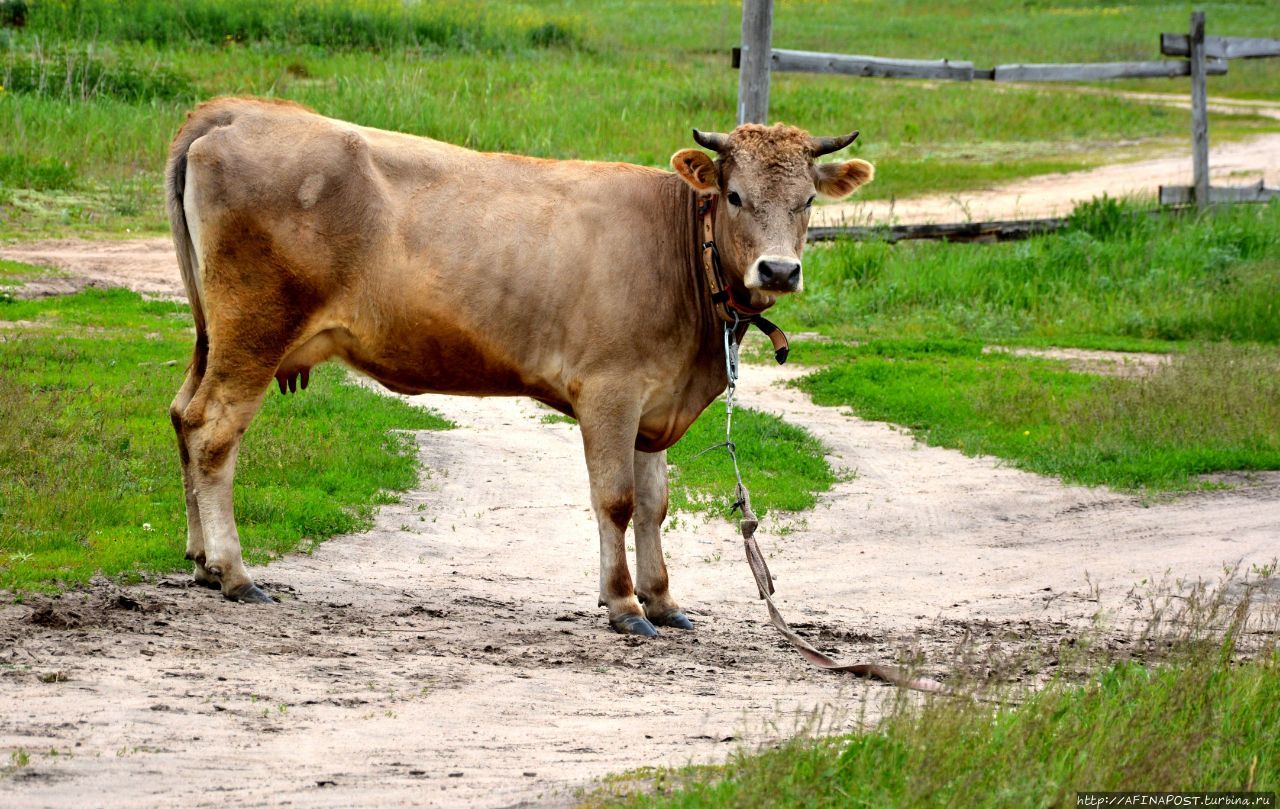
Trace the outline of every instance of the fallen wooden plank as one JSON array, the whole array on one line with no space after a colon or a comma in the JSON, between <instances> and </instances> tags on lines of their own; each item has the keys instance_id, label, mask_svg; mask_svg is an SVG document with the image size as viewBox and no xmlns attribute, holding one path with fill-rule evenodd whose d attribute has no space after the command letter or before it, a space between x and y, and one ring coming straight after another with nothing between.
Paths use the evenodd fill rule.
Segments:
<instances>
[{"instance_id":1,"label":"fallen wooden plank","mask_svg":"<svg viewBox=\"0 0 1280 809\"><path fill-rule=\"evenodd\" d=\"M1280 40L1260 38L1205 36L1206 57L1217 59L1238 59L1280 57ZM1190 47L1188 35L1184 33L1161 33L1160 38L1160 50L1163 56L1190 56Z\"/></svg>"},{"instance_id":2,"label":"fallen wooden plank","mask_svg":"<svg viewBox=\"0 0 1280 809\"><path fill-rule=\"evenodd\" d=\"M1268 188L1260 181L1254 185L1233 187L1213 186L1209 188L1209 204L1240 203L1263 203L1280 198L1280 188ZM1159 201L1161 205L1177 206L1182 205L1191 205L1195 203L1195 190L1193 186L1159 186Z\"/></svg>"},{"instance_id":3,"label":"fallen wooden plank","mask_svg":"<svg viewBox=\"0 0 1280 809\"><path fill-rule=\"evenodd\" d=\"M973 63L969 61L896 59L870 56L773 49L771 67L772 71L825 73L878 78L909 78L972 81L974 73Z\"/></svg>"},{"instance_id":4,"label":"fallen wooden plank","mask_svg":"<svg viewBox=\"0 0 1280 809\"><path fill-rule=\"evenodd\" d=\"M1048 218L1042 219L936 224L810 227L806 237L811 243L841 239L864 240L876 239L891 242L918 239L928 239L952 241L1001 241L1025 239L1035 235L1056 231L1066 227L1069 220L1065 218Z\"/></svg>"},{"instance_id":5,"label":"fallen wooden plank","mask_svg":"<svg viewBox=\"0 0 1280 809\"><path fill-rule=\"evenodd\" d=\"M1113 79L1175 77L1190 76L1190 62L1182 60L1162 60L1160 61L1065 64L1018 64L996 65L993 79L998 82L1081 81L1096 81ZM1207 63L1207 75L1221 75L1227 73L1227 62L1223 60L1212 60Z\"/></svg>"}]
</instances>

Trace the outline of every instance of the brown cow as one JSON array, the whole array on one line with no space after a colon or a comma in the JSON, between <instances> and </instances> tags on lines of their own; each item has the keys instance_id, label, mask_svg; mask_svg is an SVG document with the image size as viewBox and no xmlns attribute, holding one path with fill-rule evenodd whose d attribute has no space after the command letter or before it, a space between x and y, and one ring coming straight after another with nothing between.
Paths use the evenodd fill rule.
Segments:
<instances>
[{"instance_id":1,"label":"brown cow","mask_svg":"<svg viewBox=\"0 0 1280 809\"><path fill-rule=\"evenodd\" d=\"M656 625L692 628L670 592L659 537L668 502L665 451L727 386L722 329L703 264L699 200L723 199L700 210L713 221L731 306L749 314L769 308L779 294L801 289L800 258L814 193L841 199L873 176L870 164L860 160L815 165L815 157L845 147L857 135L822 140L790 126L743 125L727 135L693 131L696 141L719 156L688 148L673 155L671 172L628 164L546 160L473 151L442 142L330 120L295 104L224 97L193 111L173 142L166 172L171 227L197 331L194 360L170 410L180 449L188 515L187 557L194 561L195 579L238 601L270 602L244 567L231 505L237 447L273 379L292 385L314 365L335 356L396 392L530 396L579 420L601 544L600 601L616 630L654 636ZM637 561L634 585L625 555L624 532L634 522Z\"/></svg>"}]
</instances>

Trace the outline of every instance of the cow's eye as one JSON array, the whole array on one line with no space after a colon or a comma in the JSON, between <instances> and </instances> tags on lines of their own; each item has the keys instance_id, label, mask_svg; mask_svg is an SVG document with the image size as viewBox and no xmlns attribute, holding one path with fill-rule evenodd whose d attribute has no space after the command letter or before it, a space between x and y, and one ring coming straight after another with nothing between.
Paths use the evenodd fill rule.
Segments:
<instances>
[{"instance_id":1,"label":"cow's eye","mask_svg":"<svg viewBox=\"0 0 1280 809\"><path fill-rule=\"evenodd\" d=\"M728 202L735 207L741 207L742 203L740 196L735 192L728 192L727 198Z\"/></svg>"},{"instance_id":2,"label":"cow's eye","mask_svg":"<svg viewBox=\"0 0 1280 809\"><path fill-rule=\"evenodd\" d=\"M812 207L815 197L814 195L811 195L806 202L803 207L807 209Z\"/></svg>"}]
</instances>

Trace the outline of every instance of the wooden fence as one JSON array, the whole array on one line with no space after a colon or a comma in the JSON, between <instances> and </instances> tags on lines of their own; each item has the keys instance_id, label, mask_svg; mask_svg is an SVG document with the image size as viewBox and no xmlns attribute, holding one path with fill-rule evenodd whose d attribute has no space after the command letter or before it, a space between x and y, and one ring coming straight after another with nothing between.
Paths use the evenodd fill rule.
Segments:
<instances>
[{"instance_id":1,"label":"wooden fence","mask_svg":"<svg viewBox=\"0 0 1280 809\"><path fill-rule=\"evenodd\" d=\"M1205 36L1205 13L1193 11L1189 33L1161 33L1160 54L1185 58L1147 61L1070 64L1006 64L987 69L976 68L973 62L947 59L921 60L776 49L771 46L772 0L743 0L742 46L733 49L732 66L740 70L738 123L767 121L770 72L809 72L872 78L1013 82L1095 81L1118 79L1191 77L1193 186L1160 186L1159 197L1161 205L1195 205L1200 208L1216 203L1259 202L1280 198L1280 189L1266 187L1261 183L1243 187L1211 187L1209 181L1208 144L1207 76L1226 74L1229 59L1280 57L1280 40L1256 38Z\"/></svg>"}]
</instances>

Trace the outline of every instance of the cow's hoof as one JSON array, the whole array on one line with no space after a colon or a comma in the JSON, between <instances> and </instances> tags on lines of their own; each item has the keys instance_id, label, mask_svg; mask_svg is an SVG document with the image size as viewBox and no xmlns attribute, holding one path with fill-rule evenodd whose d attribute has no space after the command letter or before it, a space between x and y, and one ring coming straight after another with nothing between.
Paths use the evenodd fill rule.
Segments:
<instances>
[{"instance_id":1,"label":"cow's hoof","mask_svg":"<svg viewBox=\"0 0 1280 809\"><path fill-rule=\"evenodd\" d=\"M205 573L198 571L193 576L194 583L202 587L215 590L221 590L221 583L217 578Z\"/></svg>"},{"instance_id":2,"label":"cow's hoof","mask_svg":"<svg viewBox=\"0 0 1280 809\"><path fill-rule=\"evenodd\" d=\"M274 599L264 591L251 582L237 589L223 594L227 600L243 603L264 604L269 604L276 603Z\"/></svg>"},{"instance_id":3,"label":"cow's hoof","mask_svg":"<svg viewBox=\"0 0 1280 809\"><path fill-rule=\"evenodd\" d=\"M664 615L652 618L652 623L658 626L670 627L685 630L694 630L694 625L684 612L680 610L674 610Z\"/></svg>"},{"instance_id":4,"label":"cow's hoof","mask_svg":"<svg viewBox=\"0 0 1280 809\"><path fill-rule=\"evenodd\" d=\"M611 625L614 630L622 634L634 635L646 637L658 637L658 630L645 617L632 614L627 614L616 620L611 620Z\"/></svg>"}]
</instances>

